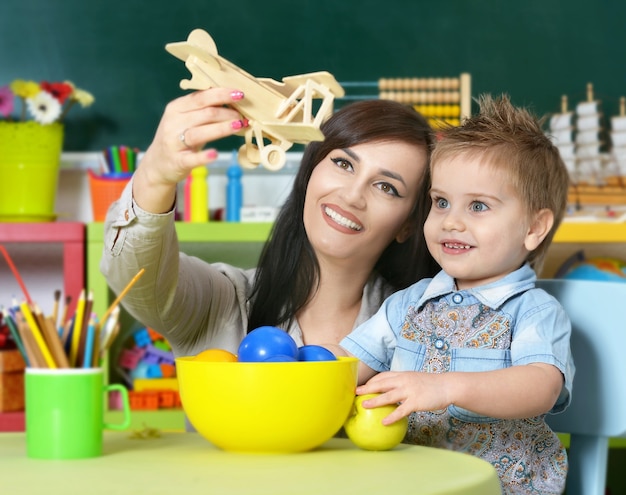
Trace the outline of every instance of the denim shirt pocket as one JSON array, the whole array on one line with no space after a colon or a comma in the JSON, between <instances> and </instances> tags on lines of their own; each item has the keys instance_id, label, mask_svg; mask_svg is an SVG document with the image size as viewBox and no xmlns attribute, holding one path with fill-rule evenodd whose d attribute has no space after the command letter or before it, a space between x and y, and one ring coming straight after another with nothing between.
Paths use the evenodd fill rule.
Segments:
<instances>
[{"instance_id":1,"label":"denim shirt pocket","mask_svg":"<svg viewBox=\"0 0 626 495\"><path fill-rule=\"evenodd\" d=\"M511 366L510 350L506 349L488 349L462 348L453 350L451 365L451 371L470 372L477 372L490 371L507 368ZM501 421L500 419L482 415L454 405L448 407L449 414L462 422L483 423L492 423Z\"/></svg>"},{"instance_id":2,"label":"denim shirt pocket","mask_svg":"<svg viewBox=\"0 0 626 495\"><path fill-rule=\"evenodd\" d=\"M418 342L399 337L391 363L390 370L414 371L420 371L424 362L426 351L426 347Z\"/></svg>"}]
</instances>

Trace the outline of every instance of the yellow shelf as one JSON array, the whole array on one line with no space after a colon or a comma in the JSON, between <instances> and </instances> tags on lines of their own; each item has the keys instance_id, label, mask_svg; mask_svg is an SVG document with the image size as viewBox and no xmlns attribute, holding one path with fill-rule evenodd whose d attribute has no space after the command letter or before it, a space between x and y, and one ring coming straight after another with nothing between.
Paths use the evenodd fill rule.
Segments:
<instances>
[{"instance_id":1,"label":"yellow shelf","mask_svg":"<svg viewBox=\"0 0 626 495\"><path fill-rule=\"evenodd\" d=\"M556 233L554 240L555 243L626 243L626 223L598 222L571 222L567 221L562 223Z\"/></svg>"}]
</instances>

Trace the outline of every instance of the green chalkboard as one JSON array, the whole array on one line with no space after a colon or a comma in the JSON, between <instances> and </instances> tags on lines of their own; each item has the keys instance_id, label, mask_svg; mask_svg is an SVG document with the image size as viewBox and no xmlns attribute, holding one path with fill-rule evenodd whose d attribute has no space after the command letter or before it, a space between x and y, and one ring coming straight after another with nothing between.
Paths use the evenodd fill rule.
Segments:
<instances>
[{"instance_id":1,"label":"green chalkboard","mask_svg":"<svg viewBox=\"0 0 626 495\"><path fill-rule=\"evenodd\" d=\"M591 81L607 115L616 112L619 97L626 93L625 34L626 4L623 0L599 0L593 3L570 0L481 1L363 0L229 0L3 0L0 12L0 86L16 78L39 80L69 80L93 93L96 99L92 108L72 110L67 121L65 151L94 151L116 143L146 148L167 102L183 93L178 81L189 76L184 64L163 50L165 43L184 40L193 28L203 28L212 35L221 54L254 75L279 79L284 76L319 70L330 70L339 81L375 81L382 77L452 77L468 71L472 76L472 94L508 92L515 103L531 106L539 114L558 111L562 93L574 101L584 99L586 83ZM234 147L231 140L217 144L223 149Z\"/></svg>"}]
</instances>

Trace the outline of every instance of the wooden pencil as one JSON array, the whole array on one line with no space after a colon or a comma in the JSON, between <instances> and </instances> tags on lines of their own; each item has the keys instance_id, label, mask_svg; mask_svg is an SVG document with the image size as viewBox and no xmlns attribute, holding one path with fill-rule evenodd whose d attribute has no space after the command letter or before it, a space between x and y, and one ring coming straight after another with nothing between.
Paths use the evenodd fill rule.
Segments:
<instances>
[{"instance_id":1,"label":"wooden pencil","mask_svg":"<svg viewBox=\"0 0 626 495\"><path fill-rule=\"evenodd\" d=\"M25 320L29 327L35 339L36 343L44 358L47 367L52 368L56 368L57 366L53 357L44 339L40 329L34 316L30 309L28 302L24 302L19 305Z\"/></svg>"},{"instance_id":2,"label":"wooden pencil","mask_svg":"<svg viewBox=\"0 0 626 495\"><path fill-rule=\"evenodd\" d=\"M109 307L106 311L101 320L103 324L104 324L112 311L119 304L123 298L144 273L146 269L142 268L139 271L127 285L120 293L114 301Z\"/></svg>"},{"instance_id":3,"label":"wooden pencil","mask_svg":"<svg viewBox=\"0 0 626 495\"><path fill-rule=\"evenodd\" d=\"M74 317L71 340L70 351L70 366L73 367L77 366L78 350L80 341L80 337L84 319L85 299L85 292L84 288L81 292L77 301L76 311Z\"/></svg>"},{"instance_id":4,"label":"wooden pencil","mask_svg":"<svg viewBox=\"0 0 626 495\"><path fill-rule=\"evenodd\" d=\"M59 325L62 328L64 328L67 322L69 307L72 299L71 295L67 295L65 298L65 302L61 318Z\"/></svg>"},{"instance_id":5,"label":"wooden pencil","mask_svg":"<svg viewBox=\"0 0 626 495\"><path fill-rule=\"evenodd\" d=\"M61 297L61 291L59 290L55 290L54 293L54 298L52 314L51 316L54 323L55 328L57 327L58 323L58 317L59 305Z\"/></svg>"},{"instance_id":6,"label":"wooden pencil","mask_svg":"<svg viewBox=\"0 0 626 495\"><path fill-rule=\"evenodd\" d=\"M85 359L85 351L87 335L87 331L89 323L91 316L91 312L93 304L93 293L94 292L90 291L86 300L84 309L82 325L81 326L76 361L76 367L82 367Z\"/></svg>"},{"instance_id":7,"label":"wooden pencil","mask_svg":"<svg viewBox=\"0 0 626 495\"><path fill-rule=\"evenodd\" d=\"M29 365L33 368L46 368L47 366L46 362L37 344L28 324L20 312L16 316L16 321L17 328L23 343L24 347L29 359Z\"/></svg>"},{"instance_id":8,"label":"wooden pencil","mask_svg":"<svg viewBox=\"0 0 626 495\"><path fill-rule=\"evenodd\" d=\"M42 332L57 364L61 368L69 368L69 360L61 342L61 340L55 325L53 318L50 316L43 319L43 325Z\"/></svg>"}]
</instances>

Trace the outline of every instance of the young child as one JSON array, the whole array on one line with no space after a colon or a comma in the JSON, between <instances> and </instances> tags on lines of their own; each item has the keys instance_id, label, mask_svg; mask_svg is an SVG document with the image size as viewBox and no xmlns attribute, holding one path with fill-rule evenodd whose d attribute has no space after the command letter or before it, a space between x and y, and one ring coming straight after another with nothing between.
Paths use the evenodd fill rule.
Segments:
<instances>
[{"instance_id":1,"label":"young child","mask_svg":"<svg viewBox=\"0 0 626 495\"><path fill-rule=\"evenodd\" d=\"M341 341L341 348L332 347L335 352L354 355L360 359L358 394L382 393L364 403L365 408L398 403L397 410L382 421L387 424L410 415L406 443L441 447L473 454L490 462L497 469L505 494L559 494L564 490L567 467L566 451L544 420L545 414L563 411L569 403L574 370L569 343L571 328L567 315L555 299L535 286L536 274L565 211L568 186L568 174L556 148L544 134L538 121L526 110L514 107L507 96L496 98L485 96L479 99L480 113L466 120L462 126L443 130L432 154L431 210L424 227L428 248L443 270L433 278L421 281L389 297L376 314Z\"/></svg>"}]
</instances>

